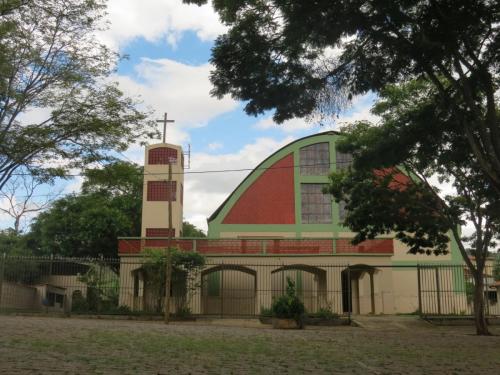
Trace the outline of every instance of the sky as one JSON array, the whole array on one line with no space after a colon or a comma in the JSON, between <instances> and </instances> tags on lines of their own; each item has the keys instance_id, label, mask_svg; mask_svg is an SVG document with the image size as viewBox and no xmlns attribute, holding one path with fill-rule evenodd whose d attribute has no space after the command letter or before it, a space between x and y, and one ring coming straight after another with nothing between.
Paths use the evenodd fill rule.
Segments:
<instances>
[{"instance_id":1,"label":"sky","mask_svg":"<svg viewBox=\"0 0 500 375\"><path fill-rule=\"evenodd\" d=\"M190 171L253 168L273 152L297 138L332 129L335 125L327 127L297 119L291 120L279 125L274 123L271 118L272 113L257 117L246 115L243 110L244 104L227 97L219 100L210 96L209 74L213 68L209 62L211 49L217 36L226 30L209 4L201 7L183 4L181 0L109 0L107 20L110 28L97 36L101 41L127 57L119 63L117 71L113 77L127 96L139 97L145 107L152 108L157 119L162 118L165 111L176 122L167 129L167 142L181 145L186 149L191 146ZM233 172L223 174L186 174L184 218L203 230L207 230L207 219L249 172ZM337 123L370 117L369 110L374 99L372 94L355 99L350 107L338 118ZM62 195L80 191L82 179L78 177L58 184L52 190ZM143 165L144 159L144 150L142 146L134 145L120 157ZM11 227L12 221L5 215L0 215L0 228ZM49 190L43 188L37 193L42 195ZM27 225L33 216L26 218L23 226ZM31 118L45 113L30 114Z\"/></svg>"},{"instance_id":2,"label":"sky","mask_svg":"<svg viewBox=\"0 0 500 375\"><path fill-rule=\"evenodd\" d=\"M333 125L322 126L299 119L294 119L279 125L272 122L271 113L257 117L249 116L244 113L243 104L227 96L219 100L210 96L209 74L213 68L209 62L211 51L215 38L226 30L209 4L201 7L183 4L181 0L108 0L108 17L109 29L99 34L98 39L128 58L120 62L113 78L128 96L139 97L146 107L152 108L157 119L162 119L164 111L176 122L167 129L167 142L191 148L190 171L253 168L269 155L293 140L312 134L333 129L345 122L364 119L374 120L374 116L369 112L375 98L371 94L355 98L350 106L339 117ZM221 174L185 174L184 218L203 230L207 230L207 219L249 172L232 172ZM79 191L83 179L78 177L49 188L63 195ZM142 165L144 161L144 148L134 144L122 156L123 160L133 161ZM10 227L13 223L7 216L0 214L0 228ZM159 142L151 139L150 144ZM30 222L28 217L23 226Z\"/></svg>"}]
</instances>

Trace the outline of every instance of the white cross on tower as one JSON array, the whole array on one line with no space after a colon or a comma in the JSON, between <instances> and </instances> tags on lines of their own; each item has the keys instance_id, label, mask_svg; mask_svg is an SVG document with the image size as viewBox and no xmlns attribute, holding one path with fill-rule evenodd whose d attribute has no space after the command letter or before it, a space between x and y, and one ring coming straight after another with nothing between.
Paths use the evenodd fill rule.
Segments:
<instances>
[{"instance_id":1,"label":"white cross on tower","mask_svg":"<svg viewBox=\"0 0 500 375\"><path fill-rule=\"evenodd\" d=\"M168 123L173 123L176 121L174 120L169 120L167 116L167 114L165 111L164 115L164 119L160 120L156 120L156 122L163 123L163 143L165 143L166 135L167 122Z\"/></svg>"}]
</instances>

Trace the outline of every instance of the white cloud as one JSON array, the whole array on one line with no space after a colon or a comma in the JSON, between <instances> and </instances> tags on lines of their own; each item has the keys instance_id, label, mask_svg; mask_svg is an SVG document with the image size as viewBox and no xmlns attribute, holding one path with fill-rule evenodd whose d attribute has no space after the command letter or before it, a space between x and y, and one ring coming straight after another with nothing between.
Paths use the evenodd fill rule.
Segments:
<instances>
[{"instance_id":1,"label":"white cloud","mask_svg":"<svg viewBox=\"0 0 500 375\"><path fill-rule=\"evenodd\" d=\"M282 124L278 124L273 121L272 117L268 117L262 119L255 124L254 128L261 130L278 129L286 133L295 133L303 131L319 129L321 128L319 124L311 123L304 119L295 118L284 122Z\"/></svg>"},{"instance_id":2,"label":"white cloud","mask_svg":"<svg viewBox=\"0 0 500 375\"><path fill-rule=\"evenodd\" d=\"M196 66L184 64L170 59L152 59L144 58L135 68L138 79L134 79L129 76L119 75L113 77L119 82L120 88L129 96L140 96L142 100L154 109L158 116L167 111L170 119L175 119L175 123L167 127L167 138L170 143L183 143L189 139L186 129L204 126L212 119L221 114L234 110L238 106L237 102L227 97L220 100L210 96L211 84L209 80L210 64L205 64Z\"/></svg>"},{"instance_id":3,"label":"white cloud","mask_svg":"<svg viewBox=\"0 0 500 375\"><path fill-rule=\"evenodd\" d=\"M242 172L226 172L222 173L186 174L184 187L185 193L184 217L190 222L207 231L206 220L251 171ZM280 141L269 138L260 138L245 146L237 153L215 155L204 153L192 153L191 163L192 169L186 172L228 169L252 169L275 151L294 140L291 135Z\"/></svg>"},{"instance_id":4,"label":"white cloud","mask_svg":"<svg viewBox=\"0 0 500 375\"><path fill-rule=\"evenodd\" d=\"M202 41L212 40L218 35L224 32L225 28L221 23L211 4L200 6L183 4L181 0L109 0L107 10L108 14L107 19L110 24L110 29L106 31L100 36L104 42L114 48L119 48L137 38L143 38L151 42L157 42L163 39L173 46L177 44L183 33L187 31L194 31Z\"/></svg>"},{"instance_id":5,"label":"white cloud","mask_svg":"<svg viewBox=\"0 0 500 375\"><path fill-rule=\"evenodd\" d=\"M223 144L218 142L214 142L209 144L208 143L208 148L210 151L214 151L222 148L223 146Z\"/></svg>"}]
</instances>

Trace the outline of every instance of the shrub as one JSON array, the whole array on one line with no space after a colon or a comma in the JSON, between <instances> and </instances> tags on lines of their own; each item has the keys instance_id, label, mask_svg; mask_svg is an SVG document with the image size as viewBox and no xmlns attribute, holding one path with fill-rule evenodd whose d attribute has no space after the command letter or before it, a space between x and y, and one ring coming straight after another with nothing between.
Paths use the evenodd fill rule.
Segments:
<instances>
[{"instance_id":1,"label":"shrub","mask_svg":"<svg viewBox=\"0 0 500 375\"><path fill-rule=\"evenodd\" d=\"M286 293L275 300L272 305L272 313L273 317L284 319L294 319L301 328L303 324L303 316L305 312L305 308L302 302L296 294L294 282L289 278L287 278L287 288Z\"/></svg>"},{"instance_id":2,"label":"shrub","mask_svg":"<svg viewBox=\"0 0 500 375\"><path fill-rule=\"evenodd\" d=\"M339 315L336 313L332 312L332 310L331 309L326 307L322 307L314 314L310 314L314 317L323 319L328 320L334 320L339 318Z\"/></svg>"},{"instance_id":3,"label":"shrub","mask_svg":"<svg viewBox=\"0 0 500 375\"><path fill-rule=\"evenodd\" d=\"M260 314L261 316L266 317L271 317L273 315L272 308L261 307Z\"/></svg>"},{"instance_id":4,"label":"shrub","mask_svg":"<svg viewBox=\"0 0 500 375\"><path fill-rule=\"evenodd\" d=\"M178 318L184 319L188 318L192 316L192 313L190 308L186 306L179 306L176 311L175 316Z\"/></svg>"}]
</instances>

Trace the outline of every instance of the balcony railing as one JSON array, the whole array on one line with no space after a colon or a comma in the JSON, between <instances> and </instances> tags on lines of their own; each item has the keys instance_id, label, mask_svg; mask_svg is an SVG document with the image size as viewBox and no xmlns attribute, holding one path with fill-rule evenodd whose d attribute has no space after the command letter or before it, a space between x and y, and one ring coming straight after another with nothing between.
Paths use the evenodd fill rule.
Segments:
<instances>
[{"instance_id":1,"label":"balcony railing","mask_svg":"<svg viewBox=\"0 0 500 375\"><path fill-rule=\"evenodd\" d=\"M394 254L393 239L378 239L368 240L356 245L351 244L350 239L344 238L320 239L220 239L198 238L189 239L185 238L176 238L171 240L171 246L184 251L194 251L206 255L263 255L267 254L274 255L320 255L343 254ZM141 253L144 249L166 248L169 240L165 238L120 238L118 248L120 255Z\"/></svg>"}]
</instances>

